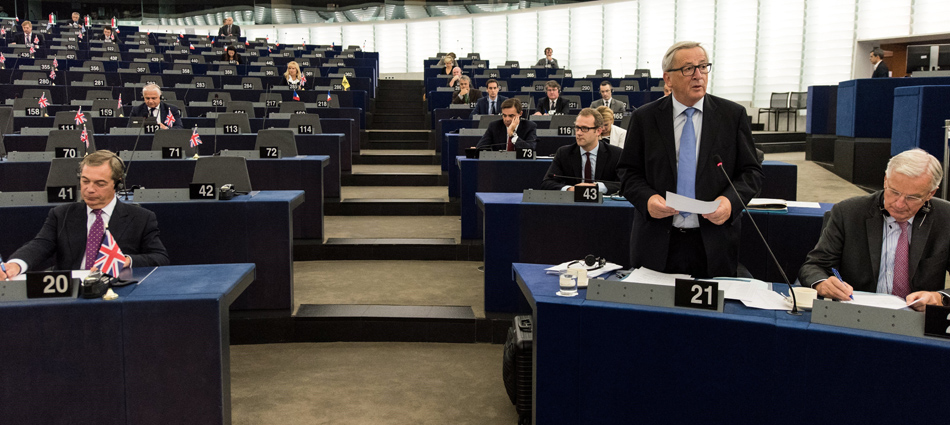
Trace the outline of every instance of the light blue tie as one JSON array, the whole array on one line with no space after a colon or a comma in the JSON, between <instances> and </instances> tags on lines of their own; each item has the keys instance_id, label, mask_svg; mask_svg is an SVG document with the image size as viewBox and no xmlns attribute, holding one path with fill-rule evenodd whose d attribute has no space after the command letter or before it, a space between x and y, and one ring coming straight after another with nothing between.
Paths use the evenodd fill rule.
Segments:
<instances>
[{"instance_id":1,"label":"light blue tie","mask_svg":"<svg viewBox=\"0 0 950 425\"><path fill-rule=\"evenodd\" d=\"M696 136L692 117L696 109L691 107L685 110L686 120L681 134L677 168L678 172L677 181L677 194L691 198L695 198L696 160ZM691 214L687 212L680 212L681 216L687 217Z\"/></svg>"}]
</instances>

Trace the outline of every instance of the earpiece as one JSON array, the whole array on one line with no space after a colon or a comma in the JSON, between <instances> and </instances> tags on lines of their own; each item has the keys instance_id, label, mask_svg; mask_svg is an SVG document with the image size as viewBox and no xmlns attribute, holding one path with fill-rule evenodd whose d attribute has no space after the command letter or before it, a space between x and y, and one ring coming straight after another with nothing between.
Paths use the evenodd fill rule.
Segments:
<instances>
[{"instance_id":1,"label":"earpiece","mask_svg":"<svg viewBox=\"0 0 950 425\"><path fill-rule=\"evenodd\" d=\"M126 180L126 168L124 162L118 155L113 152L109 151L109 154L113 157L119 162L120 172L121 177L115 182L114 187L115 192L119 192L125 189L124 181ZM81 162L78 169L77 167L77 178L81 178L81 173L82 167Z\"/></svg>"},{"instance_id":2,"label":"earpiece","mask_svg":"<svg viewBox=\"0 0 950 425\"><path fill-rule=\"evenodd\" d=\"M567 267L570 268L572 265L582 263L586 266L588 271L596 270L602 268L606 265L606 259L596 256L592 254L588 254L583 260L578 260L570 262Z\"/></svg>"}]
</instances>

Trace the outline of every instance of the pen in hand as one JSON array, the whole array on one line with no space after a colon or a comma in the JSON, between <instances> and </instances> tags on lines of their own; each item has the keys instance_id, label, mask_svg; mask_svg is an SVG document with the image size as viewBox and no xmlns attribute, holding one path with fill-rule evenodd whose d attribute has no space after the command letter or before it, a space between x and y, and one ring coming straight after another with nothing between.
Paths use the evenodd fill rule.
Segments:
<instances>
[{"instance_id":1,"label":"pen in hand","mask_svg":"<svg viewBox=\"0 0 950 425\"><path fill-rule=\"evenodd\" d=\"M5 280L9 280L7 276L6 278L6 273L7 271L4 263L2 259L2 257L0 257L0 270L2 270L5 275L4 281Z\"/></svg>"},{"instance_id":2,"label":"pen in hand","mask_svg":"<svg viewBox=\"0 0 950 425\"><path fill-rule=\"evenodd\" d=\"M832 271L836 278L843 283L845 282L836 268L832 268ZM853 292L850 296L849 294L850 299L854 301Z\"/></svg>"}]
</instances>

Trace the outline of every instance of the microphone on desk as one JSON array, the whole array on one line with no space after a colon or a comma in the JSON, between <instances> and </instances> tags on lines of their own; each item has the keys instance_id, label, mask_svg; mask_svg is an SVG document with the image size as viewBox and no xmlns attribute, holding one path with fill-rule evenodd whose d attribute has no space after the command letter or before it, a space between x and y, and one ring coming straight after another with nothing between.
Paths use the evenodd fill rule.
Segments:
<instances>
[{"instance_id":1,"label":"microphone on desk","mask_svg":"<svg viewBox=\"0 0 950 425\"><path fill-rule=\"evenodd\" d=\"M264 115L262 123L260 130L266 129L266 121L268 117L269 111L269 101L270 103L269 95L274 84L268 84L267 90L266 90L264 98Z\"/></svg>"},{"instance_id":2,"label":"microphone on desk","mask_svg":"<svg viewBox=\"0 0 950 425\"><path fill-rule=\"evenodd\" d=\"M137 149L137 145L144 130L147 120L143 120L142 125L139 126L134 144L128 161L128 165L122 164L124 165L123 170L122 180L118 191L124 195L124 201L129 201L129 193L133 191L132 186L127 185L128 170L130 169L134 155ZM147 112L148 108L145 108L146 116L148 116ZM160 107L159 109L159 115L161 112Z\"/></svg>"},{"instance_id":3,"label":"microphone on desk","mask_svg":"<svg viewBox=\"0 0 950 425\"><path fill-rule=\"evenodd\" d=\"M773 261L777 267L782 277L789 288L789 292L792 298L792 310L786 313L793 315L801 315L797 307L797 300L791 284L783 269L760 230L750 212L749 218L763 243L767 249ZM741 199L741 196L735 187L730 177L723 167L723 162L721 156L717 154L714 158L717 168L721 170L726 179L733 191L737 196L744 211L748 211L747 207Z\"/></svg>"}]
</instances>

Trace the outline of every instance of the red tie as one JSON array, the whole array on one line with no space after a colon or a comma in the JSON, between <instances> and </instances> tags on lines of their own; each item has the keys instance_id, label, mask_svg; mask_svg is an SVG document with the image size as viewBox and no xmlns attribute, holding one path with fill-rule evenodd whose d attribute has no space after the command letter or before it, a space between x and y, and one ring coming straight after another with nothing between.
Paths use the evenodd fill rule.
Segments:
<instances>
[{"instance_id":1,"label":"red tie","mask_svg":"<svg viewBox=\"0 0 950 425\"><path fill-rule=\"evenodd\" d=\"M507 141L507 151L514 151L514 146L512 142L512 136L509 135Z\"/></svg>"},{"instance_id":2,"label":"red tie","mask_svg":"<svg viewBox=\"0 0 950 425\"><path fill-rule=\"evenodd\" d=\"M591 161L590 152L585 152L586 158L584 169L584 182L586 183L593 182Z\"/></svg>"},{"instance_id":3,"label":"red tie","mask_svg":"<svg viewBox=\"0 0 950 425\"><path fill-rule=\"evenodd\" d=\"M897 222L901 229L895 252L892 288L892 294L905 299L910 292L909 281L908 258L909 247L907 233L908 222Z\"/></svg>"},{"instance_id":4,"label":"red tie","mask_svg":"<svg viewBox=\"0 0 950 425\"><path fill-rule=\"evenodd\" d=\"M91 269L98 255L104 233L104 223L101 216L102 212L101 209L91 211L96 215L96 219L90 228L87 239L85 254L85 269Z\"/></svg>"}]
</instances>

